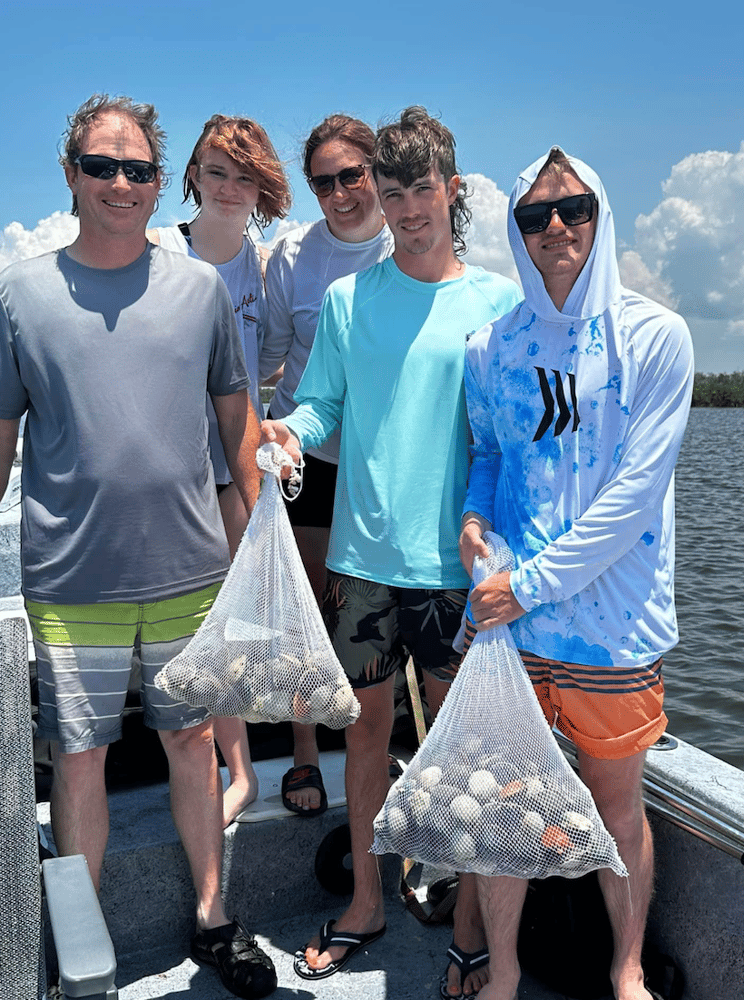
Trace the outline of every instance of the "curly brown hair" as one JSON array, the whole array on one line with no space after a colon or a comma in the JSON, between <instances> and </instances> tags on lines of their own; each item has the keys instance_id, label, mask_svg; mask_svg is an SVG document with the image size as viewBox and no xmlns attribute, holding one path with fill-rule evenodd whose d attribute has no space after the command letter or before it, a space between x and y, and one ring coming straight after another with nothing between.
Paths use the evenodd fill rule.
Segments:
<instances>
[{"instance_id":1,"label":"curly brown hair","mask_svg":"<svg viewBox=\"0 0 744 1000\"><path fill-rule=\"evenodd\" d=\"M207 148L213 148L223 151L256 180L259 188L259 198L252 217L260 227L268 226L275 218L285 218L291 205L291 191L284 169L266 132L259 124L247 118L215 114L207 121L187 163L183 179L184 203L192 197L197 206L201 206L201 195L190 175L190 168L196 164L198 168L201 154Z\"/></svg>"},{"instance_id":2,"label":"curly brown hair","mask_svg":"<svg viewBox=\"0 0 744 1000\"><path fill-rule=\"evenodd\" d=\"M460 173L455 157L455 140L453 134L438 119L431 117L422 106L410 106L401 113L400 121L384 125L378 130L372 161L373 175L394 178L404 187L409 187L418 179L428 174L432 167L436 167L447 182L455 175ZM467 184L461 179L457 196L450 208L450 216L454 249L457 254L464 254L467 248L464 235L470 223L472 214L465 201L468 195Z\"/></svg>"}]
</instances>

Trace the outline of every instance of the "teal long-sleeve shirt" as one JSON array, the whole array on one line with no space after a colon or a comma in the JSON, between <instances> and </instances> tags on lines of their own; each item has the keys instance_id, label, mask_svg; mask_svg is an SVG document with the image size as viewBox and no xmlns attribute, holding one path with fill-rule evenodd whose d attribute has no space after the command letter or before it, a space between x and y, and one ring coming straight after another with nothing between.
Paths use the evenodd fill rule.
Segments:
<instances>
[{"instance_id":1,"label":"teal long-sleeve shirt","mask_svg":"<svg viewBox=\"0 0 744 1000\"><path fill-rule=\"evenodd\" d=\"M327 567L337 572L391 585L412 588L468 587L469 580L459 560L458 543L462 507L466 493L468 462L468 428L463 383L465 347L468 334L512 309L521 297L518 287L506 278L469 265L460 279L436 283L420 282L402 273L391 258L362 272L333 282L326 293L310 358L295 396L299 406L286 420L303 448L319 446L339 424L342 429L339 468Z\"/></svg>"}]
</instances>

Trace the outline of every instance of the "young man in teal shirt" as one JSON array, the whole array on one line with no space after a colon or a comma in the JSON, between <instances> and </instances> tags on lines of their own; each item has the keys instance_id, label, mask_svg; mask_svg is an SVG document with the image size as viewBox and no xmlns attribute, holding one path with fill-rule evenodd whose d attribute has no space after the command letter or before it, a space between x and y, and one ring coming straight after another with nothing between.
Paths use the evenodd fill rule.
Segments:
<instances>
[{"instance_id":1,"label":"young man in teal shirt","mask_svg":"<svg viewBox=\"0 0 744 1000\"><path fill-rule=\"evenodd\" d=\"M454 140L449 130L419 107L404 110L400 121L380 129L371 166L396 247L391 259L333 283L326 294L311 355L295 397L300 405L284 422L263 422L264 439L278 441L296 453L319 444L337 427L341 428L339 470L328 558L329 579L324 600L324 616L336 650L363 709L359 720L347 730L346 782L355 884L353 900L343 916L325 926L296 961L295 970L307 980L333 975L357 950L385 932L384 907L376 858L369 853L373 821L389 788L387 748L391 734L395 675L411 655L424 674L429 707L436 713L457 670L460 657L451 646L460 624L469 581L458 555L460 517L467 486L468 424L462 383L466 335L513 308L522 296L513 281L465 264L458 255L466 250L462 237L470 218L455 161ZM453 961L443 977L443 996L474 995L487 979L485 942L472 878L464 878L455 914Z\"/></svg>"}]
</instances>

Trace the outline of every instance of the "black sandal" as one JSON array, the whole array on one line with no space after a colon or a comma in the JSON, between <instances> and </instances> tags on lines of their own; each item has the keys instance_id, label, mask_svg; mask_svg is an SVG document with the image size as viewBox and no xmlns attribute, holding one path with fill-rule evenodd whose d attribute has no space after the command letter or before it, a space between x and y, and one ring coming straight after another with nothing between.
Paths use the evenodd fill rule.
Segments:
<instances>
[{"instance_id":1,"label":"black sandal","mask_svg":"<svg viewBox=\"0 0 744 1000\"><path fill-rule=\"evenodd\" d=\"M463 993L462 985L469 974L487 964L489 960L489 954L487 949L471 953L465 953L453 941L446 954L450 960L440 980L440 997L444 1000L477 1000L477 993ZM461 993L455 996L449 993L447 987L449 966L454 963L460 971L461 981Z\"/></svg>"},{"instance_id":2,"label":"black sandal","mask_svg":"<svg viewBox=\"0 0 744 1000\"><path fill-rule=\"evenodd\" d=\"M191 941L191 955L196 960L216 967L224 986L233 994L245 1000L256 1000L267 996L277 988L277 977L273 962L257 945L255 938L250 937L236 916L232 923L209 929L199 930Z\"/></svg>"},{"instance_id":3,"label":"black sandal","mask_svg":"<svg viewBox=\"0 0 744 1000\"><path fill-rule=\"evenodd\" d=\"M316 817L326 811L328 804L327 796L319 768L312 764L291 767L282 778L281 792L282 802L285 808L303 817L308 818ZM288 799L287 793L298 791L306 788L312 788L320 790L321 798L319 806L313 809L305 809Z\"/></svg>"}]
</instances>

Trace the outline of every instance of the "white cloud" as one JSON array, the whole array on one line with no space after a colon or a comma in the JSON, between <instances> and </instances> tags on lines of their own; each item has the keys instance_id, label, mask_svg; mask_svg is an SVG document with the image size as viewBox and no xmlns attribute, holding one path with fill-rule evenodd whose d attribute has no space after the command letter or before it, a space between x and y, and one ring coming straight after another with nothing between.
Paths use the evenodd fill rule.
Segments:
<instances>
[{"instance_id":1,"label":"white cloud","mask_svg":"<svg viewBox=\"0 0 744 1000\"><path fill-rule=\"evenodd\" d=\"M57 211L47 218L41 220L33 230L26 230L20 222L13 222L6 226L0 238L0 270L18 260L27 259L70 244L77 236L79 229L79 221L68 212Z\"/></svg>"},{"instance_id":2,"label":"white cloud","mask_svg":"<svg viewBox=\"0 0 744 1000\"><path fill-rule=\"evenodd\" d=\"M650 270L636 251L629 250L624 252L619 260L619 265L621 280L624 286L639 292L672 309L676 309L678 304L677 298L674 294L670 285L661 275L661 269L658 263L655 273Z\"/></svg>"},{"instance_id":3,"label":"white cloud","mask_svg":"<svg viewBox=\"0 0 744 1000\"><path fill-rule=\"evenodd\" d=\"M662 184L663 198L653 211L636 219L635 245L624 249L620 256L622 283L680 312L692 329L699 371L741 370L744 364L744 141L737 153L713 151L689 155L673 167L669 178ZM508 198L491 179L479 173L465 176L471 192L472 223L467 233L468 261L518 280L506 233ZM31 257L74 241L79 224L69 213L59 211L40 221L34 229L26 230L20 223L12 222L0 233L0 269L21 258ZM284 234L305 223L292 219L277 222L260 241L270 250Z\"/></svg>"},{"instance_id":4,"label":"white cloud","mask_svg":"<svg viewBox=\"0 0 744 1000\"><path fill-rule=\"evenodd\" d=\"M471 263L502 274L515 280L519 281L508 240L506 224L509 196L501 191L494 181L481 174L467 174L464 178L471 193L468 202L472 215L472 222L465 236L468 249L467 260Z\"/></svg>"},{"instance_id":5,"label":"white cloud","mask_svg":"<svg viewBox=\"0 0 744 1000\"><path fill-rule=\"evenodd\" d=\"M744 141L737 153L712 151L689 155L674 166L669 177L662 185L664 197L651 214L637 217L635 254L623 254L625 267L639 274L644 267L648 280L645 287L632 286L656 299L662 295L688 319L723 321L727 333L736 336L744 314Z\"/></svg>"}]
</instances>

